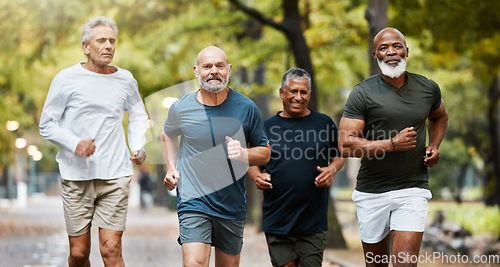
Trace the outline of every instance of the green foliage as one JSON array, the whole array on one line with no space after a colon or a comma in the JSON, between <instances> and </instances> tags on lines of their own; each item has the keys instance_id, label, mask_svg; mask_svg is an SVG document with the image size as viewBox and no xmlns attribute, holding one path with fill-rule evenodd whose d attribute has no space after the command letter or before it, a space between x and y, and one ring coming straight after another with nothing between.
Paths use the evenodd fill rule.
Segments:
<instances>
[{"instance_id":1,"label":"green foliage","mask_svg":"<svg viewBox=\"0 0 500 267\"><path fill-rule=\"evenodd\" d=\"M481 203L466 203L462 204L448 203L430 202L429 207L429 218L433 218L437 210L444 210L446 213L446 218L450 221L457 223L461 225L473 234L482 234L489 233L495 236L500 235L500 206L486 206Z\"/></svg>"},{"instance_id":2,"label":"green foliage","mask_svg":"<svg viewBox=\"0 0 500 267\"><path fill-rule=\"evenodd\" d=\"M40 166L49 171L57 167L54 159L57 148L37 135L38 120L51 80L57 72L77 62L86 60L80 47L80 28L91 16L104 15L114 18L119 28L116 56L113 64L130 70L138 81L141 94L146 97L173 85L194 79L193 69L198 51L209 45L217 45L225 50L233 67L230 86L251 97L260 94L271 94L270 109L273 114L283 107L277 94L282 74L294 64L285 36L276 30L258 24L224 0L197 1L191 0L16 0L0 0L0 31L3 37L0 45L0 167L10 164L13 154L13 141L18 135L29 136L30 142L38 145L45 155ZM408 70L422 74L434 80L440 85L450 118L447 135L441 147L441 161L437 167L431 169L431 185L434 193L444 186L452 188L456 185L456 170L462 165L469 165L481 169L484 164L483 159L489 150L486 114L488 103L485 93L493 74L498 72L500 57L500 23L498 13L500 2L463 0L459 4L452 0L420 0L416 1L390 0L389 24L398 28L406 35L410 51ZM364 17L368 0L316 0L312 1L299 1L300 12L304 20L303 29L310 51L316 76L319 109L339 121L348 94L355 85L368 76L367 33L368 26ZM278 23L283 18L281 1L253 0L244 2ZM265 70L265 83L260 85L254 83L254 70L262 64ZM14 119L22 123L17 133L7 132L3 124ZM244 83L242 75L246 71L250 83ZM155 154L160 154L159 149L151 149Z\"/></svg>"}]
</instances>

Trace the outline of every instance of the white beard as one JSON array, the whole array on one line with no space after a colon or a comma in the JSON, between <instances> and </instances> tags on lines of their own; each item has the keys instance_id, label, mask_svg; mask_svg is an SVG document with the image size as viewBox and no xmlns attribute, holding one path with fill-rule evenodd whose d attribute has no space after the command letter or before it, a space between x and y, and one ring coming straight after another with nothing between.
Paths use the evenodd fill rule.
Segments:
<instances>
[{"instance_id":1,"label":"white beard","mask_svg":"<svg viewBox=\"0 0 500 267\"><path fill-rule=\"evenodd\" d=\"M383 75L387 76L394 79L395 78L400 77L406 70L406 58L403 58L397 65L393 66L390 65L378 59L377 60L378 65Z\"/></svg>"},{"instance_id":2,"label":"white beard","mask_svg":"<svg viewBox=\"0 0 500 267\"><path fill-rule=\"evenodd\" d=\"M220 92L227 87L229 80L230 79L225 79L221 76L217 74L217 78L221 79L221 83L217 85L213 85L208 82L208 80L212 79L214 75L209 75L206 79L202 79L200 75L199 74L198 70L196 70L198 78L200 85L200 87L208 92L213 93L218 93Z\"/></svg>"}]
</instances>

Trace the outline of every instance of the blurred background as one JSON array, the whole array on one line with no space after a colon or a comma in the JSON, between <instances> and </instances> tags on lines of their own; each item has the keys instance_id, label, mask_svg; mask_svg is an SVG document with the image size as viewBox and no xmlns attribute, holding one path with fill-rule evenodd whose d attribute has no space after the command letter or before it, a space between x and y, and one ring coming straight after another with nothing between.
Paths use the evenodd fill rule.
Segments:
<instances>
[{"instance_id":1,"label":"blurred background","mask_svg":"<svg viewBox=\"0 0 500 267\"><path fill-rule=\"evenodd\" d=\"M113 64L131 71L136 79L152 120L147 144L148 158L146 167L137 171L131 192L131 205L155 206L175 210L175 198L162 186L164 173L158 140L158 131L166 118L169 105L197 85L177 86L194 80L193 68L198 51L207 46L215 45L225 50L233 67L230 87L252 98L257 104L264 119L274 115L282 106L278 91L283 73L291 67L301 67L313 74L313 94L310 104L311 108L327 114L338 124L348 95L356 84L378 71L371 53L373 36L382 28L389 26L399 29L405 36L410 50L407 70L431 78L440 85L449 116L448 132L440 148L441 159L437 167L431 169L430 183L433 195L429 210L429 229L423 245L434 251L445 251L449 253L498 254L500 230L500 128L499 109L500 87L499 77L500 55L500 1L444 0L244 0L0 0L0 212L10 207L25 207L34 195L58 195L59 176L55 156L59 148L39 136L38 129L39 118L51 80L62 69L86 60L80 42L81 27L90 17L102 15L113 18L117 23L119 31ZM354 207L350 200L359 161L350 158L332 186L332 200L329 247L359 249L359 237L352 238L351 233L356 231ZM250 181L247 186L249 195L249 224L260 225L261 194ZM146 201L141 196L140 176L148 175L151 185L143 184L151 196Z\"/></svg>"}]
</instances>

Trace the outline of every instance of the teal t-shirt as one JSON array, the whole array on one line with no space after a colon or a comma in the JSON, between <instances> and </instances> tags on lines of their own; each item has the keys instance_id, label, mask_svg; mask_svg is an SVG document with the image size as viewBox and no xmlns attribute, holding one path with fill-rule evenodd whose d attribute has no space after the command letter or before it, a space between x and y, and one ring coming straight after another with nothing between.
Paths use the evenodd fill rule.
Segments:
<instances>
[{"instance_id":1,"label":"teal t-shirt","mask_svg":"<svg viewBox=\"0 0 500 267\"><path fill-rule=\"evenodd\" d=\"M170 108L163 130L171 137L181 136L178 154L177 169L181 175L177 187L177 209L179 213L185 211L195 211L227 219L242 219L246 218L247 201L246 197L245 176L249 164L241 161L228 159L226 136L239 141L243 147L266 146L268 142L262 119L256 105L250 99L234 90L230 89L227 97L224 102L216 106L206 106L197 101L196 92L188 95L177 101Z\"/></svg>"},{"instance_id":2,"label":"teal t-shirt","mask_svg":"<svg viewBox=\"0 0 500 267\"><path fill-rule=\"evenodd\" d=\"M441 101L441 94L439 86L433 81L423 76L406 72L407 79L404 85L399 89L393 86L383 79L379 74L372 76L355 86L349 97L344 110L343 117L362 120L366 123L361 137L370 140L382 140L392 138L405 128L413 126L417 134L417 143L415 149L408 151L387 152L376 156L362 158L361 166L357 178L356 190L369 193L380 193L407 188L416 187L429 189L427 168L423 162L426 144L426 121L430 112L439 108Z\"/></svg>"}]
</instances>

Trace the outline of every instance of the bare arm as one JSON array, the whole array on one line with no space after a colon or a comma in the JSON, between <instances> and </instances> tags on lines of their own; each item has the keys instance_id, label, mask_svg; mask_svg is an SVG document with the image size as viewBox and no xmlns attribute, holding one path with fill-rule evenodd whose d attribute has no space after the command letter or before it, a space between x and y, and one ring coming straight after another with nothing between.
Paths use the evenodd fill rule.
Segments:
<instances>
[{"instance_id":1,"label":"bare arm","mask_svg":"<svg viewBox=\"0 0 500 267\"><path fill-rule=\"evenodd\" d=\"M402 130L394 137L388 137L387 139L370 141L362 137L362 134L365 124L364 120L352 119L342 117L339 126L339 148L343 157L368 157L388 152L413 150L416 145L416 133L413 127L408 127Z\"/></svg>"},{"instance_id":2,"label":"bare arm","mask_svg":"<svg viewBox=\"0 0 500 267\"><path fill-rule=\"evenodd\" d=\"M167 135L163 130L162 133L162 152L166 166L166 175L164 179L164 184L168 190L173 190L176 186L180 177L179 173L177 170L177 159L179 146L179 142L177 137L172 138Z\"/></svg>"},{"instance_id":3,"label":"bare arm","mask_svg":"<svg viewBox=\"0 0 500 267\"><path fill-rule=\"evenodd\" d=\"M271 178L270 174L266 173L262 173L260 167L256 166L250 166L248 170L248 174L254 181L256 185L256 188L262 190L268 189L272 189Z\"/></svg>"},{"instance_id":4,"label":"bare arm","mask_svg":"<svg viewBox=\"0 0 500 267\"><path fill-rule=\"evenodd\" d=\"M270 147L268 143L267 145L263 146L258 146L246 149L246 152L248 156L249 165L253 165L262 166L266 164L267 164L270 159Z\"/></svg>"},{"instance_id":5,"label":"bare arm","mask_svg":"<svg viewBox=\"0 0 500 267\"><path fill-rule=\"evenodd\" d=\"M239 160L245 162L248 160L248 164L251 165L262 166L266 164L270 159L270 153L271 153L269 144L263 146L259 146L248 148L242 148L240 142L231 138L231 137L227 136L226 139L227 143L228 157L230 159L234 159Z\"/></svg>"},{"instance_id":6,"label":"bare arm","mask_svg":"<svg viewBox=\"0 0 500 267\"><path fill-rule=\"evenodd\" d=\"M424 157L424 164L429 167L433 167L438 163L439 159L439 153L438 149L441 143L444 138L446 132L448 121L448 115L443 100L441 100L441 104L439 108L431 112L428 117L429 121L429 146L426 147L426 151L427 157Z\"/></svg>"}]
</instances>

